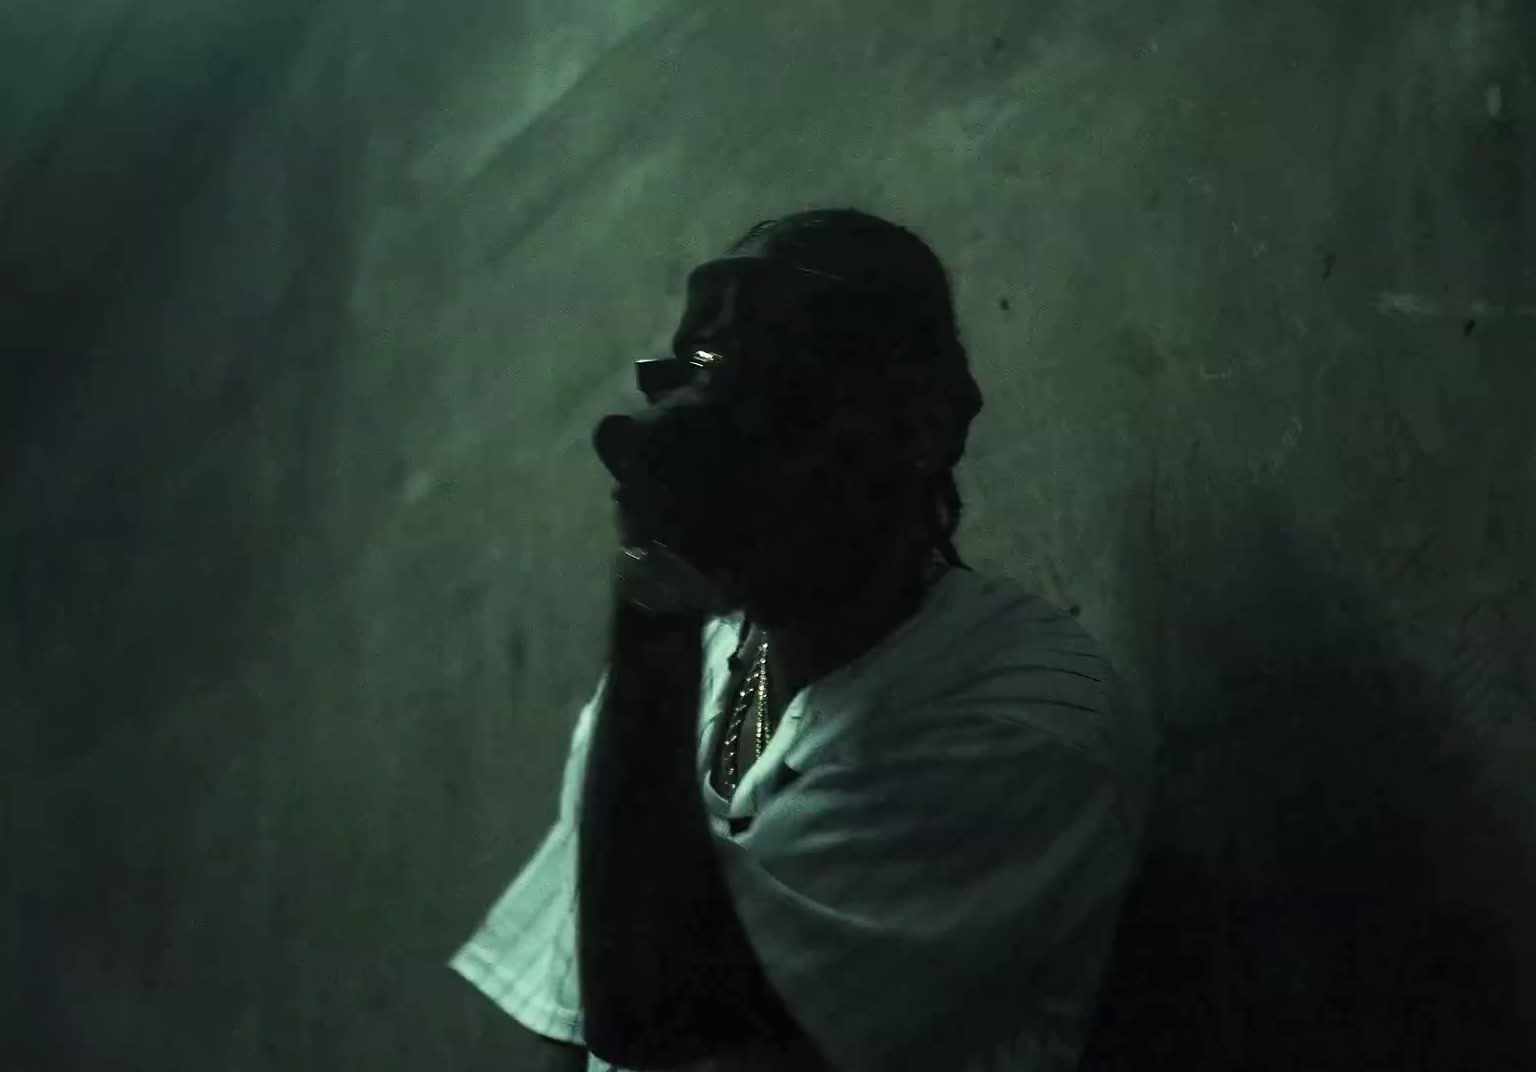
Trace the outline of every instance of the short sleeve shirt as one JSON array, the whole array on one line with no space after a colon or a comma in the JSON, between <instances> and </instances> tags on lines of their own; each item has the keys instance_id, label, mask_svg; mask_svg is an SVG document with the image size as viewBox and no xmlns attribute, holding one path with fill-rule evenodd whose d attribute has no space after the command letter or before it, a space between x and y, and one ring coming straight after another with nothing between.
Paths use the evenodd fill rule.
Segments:
<instances>
[{"instance_id":1,"label":"short sleeve shirt","mask_svg":"<svg viewBox=\"0 0 1536 1072\"><path fill-rule=\"evenodd\" d=\"M952 568L932 584L918 613L864 655L798 693L762 755L744 774L730 801L719 795L708 777L715 744L724 727L730 657L739 643L740 617L713 619L704 628L697 773L723 872L748 938L787 1008L836 1070L886 1072L937 1060L962 1072L1063 1072L1079 1064L1123 903L1138 867L1162 744L1155 723L1129 696L1096 642L1071 616L1012 581ZM576 840L586 750L606 687L606 672L577 719L564 772L558 816L536 851L450 964L525 1027L554 1039L585 1042L577 966ZM592 1055L589 1072L625 1072Z\"/></svg>"}]
</instances>

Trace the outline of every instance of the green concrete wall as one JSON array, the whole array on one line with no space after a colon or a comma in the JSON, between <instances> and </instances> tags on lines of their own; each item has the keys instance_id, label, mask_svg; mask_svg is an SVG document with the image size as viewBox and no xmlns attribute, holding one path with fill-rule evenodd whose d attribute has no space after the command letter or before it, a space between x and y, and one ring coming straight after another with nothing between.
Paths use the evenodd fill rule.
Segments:
<instances>
[{"instance_id":1,"label":"green concrete wall","mask_svg":"<svg viewBox=\"0 0 1536 1072\"><path fill-rule=\"evenodd\" d=\"M7 452L0 502L5 1044L17 1069L422 1070L526 1067L526 1039L443 966L545 831L574 717L600 673L612 519L589 432L599 415L634 398L630 361L667 344L688 270L760 219L813 206L853 206L893 218L927 236L953 272L965 341L987 402L960 470L962 556L1079 610L1168 729L1168 781L1146 873L1129 910L1090 1061L1099 1069L1484 1069L1536 1067L1525 1018L1536 993L1536 552L1536 11L1510 2L959 2L334 3L274 15L249 51L238 9L116 25L104 6L88 28L13 18L12 54L50 57L48 91L12 116L0 258L6 276ZM198 85L243 62L239 92L209 104ZM173 133L197 107L200 152Z\"/></svg>"}]
</instances>

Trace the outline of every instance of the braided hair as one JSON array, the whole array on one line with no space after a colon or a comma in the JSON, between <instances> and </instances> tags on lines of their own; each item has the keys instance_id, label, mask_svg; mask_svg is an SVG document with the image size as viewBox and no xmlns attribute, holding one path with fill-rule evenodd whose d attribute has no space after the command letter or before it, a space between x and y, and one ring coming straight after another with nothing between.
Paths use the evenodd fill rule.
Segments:
<instances>
[{"instance_id":1,"label":"braided hair","mask_svg":"<svg viewBox=\"0 0 1536 1072\"><path fill-rule=\"evenodd\" d=\"M954 471L963 452L969 425L982 407L981 394L969 371L967 353L960 340L948 275L932 249L912 231L857 209L818 209L757 223L728 249L731 255L749 250L838 276L863 288L862 299L836 295L833 306L808 315L813 326L803 343L832 362L859 362L919 371L918 390L908 390L904 401L919 398L926 417L943 428L948 454L928 478L934 508L929 518L929 549L950 567L972 570L959 556L953 541L964 510ZM749 614L742 624L738 646L729 662L736 671L752 625Z\"/></svg>"}]
</instances>

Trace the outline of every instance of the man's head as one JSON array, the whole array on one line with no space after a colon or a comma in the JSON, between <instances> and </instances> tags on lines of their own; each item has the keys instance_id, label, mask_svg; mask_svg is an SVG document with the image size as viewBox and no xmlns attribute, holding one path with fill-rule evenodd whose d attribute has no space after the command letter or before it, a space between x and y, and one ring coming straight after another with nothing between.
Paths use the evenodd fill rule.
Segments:
<instances>
[{"instance_id":1,"label":"man's head","mask_svg":"<svg viewBox=\"0 0 1536 1072\"><path fill-rule=\"evenodd\" d=\"M655 447L650 470L688 474L707 495L695 494L694 529L711 528L719 561L740 581L742 603L752 618L772 629L812 617L853 597L875 572L895 560L903 573L919 570L937 552L961 566L950 540L961 509L951 470L963 452L966 429L982 405L958 339L947 277L937 258L919 238L894 224L849 209L806 213L756 225L719 260L703 265L690 276L688 300L672 346L686 379L648 399L652 408L628 427L658 445L671 438L679 449ZM624 485L623 448L599 434L598 452Z\"/></svg>"}]
</instances>

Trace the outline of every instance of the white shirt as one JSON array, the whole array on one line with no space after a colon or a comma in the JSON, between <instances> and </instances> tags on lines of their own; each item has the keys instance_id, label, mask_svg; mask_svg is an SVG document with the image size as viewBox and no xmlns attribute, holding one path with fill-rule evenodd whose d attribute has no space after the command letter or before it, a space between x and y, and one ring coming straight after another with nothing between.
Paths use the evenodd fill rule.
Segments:
<instances>
[{"instance_id":1,"label":"white shirt","mask_svg":"<svg viewBox=\"0 0 1536 1072\"><path fill-rule=\"evenodd\" d=\"M735 908L772 984L798 1023L838 1071L886 1072L928 1045L958 1072L1055 1072L1078 1067L1127 890L1136 875L1162 744L1155 723L1131 701L1098 645L1071 616L1013 582L951 568L929 588L920 611L873 649L796 695L762 757L745 772L732 801L718 796L708 778L741 617L713 619L705 625L697 771ZM586 750L608 676L578 716L564 775L558 818L535 853L450 965L529 1030L584 1045L576 949L575 861ZM588 1072L615 1069L593 1055Z\"/></svg>"}]
</instances>

